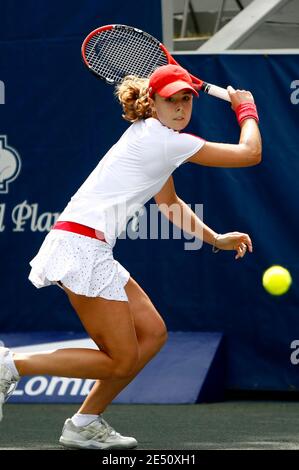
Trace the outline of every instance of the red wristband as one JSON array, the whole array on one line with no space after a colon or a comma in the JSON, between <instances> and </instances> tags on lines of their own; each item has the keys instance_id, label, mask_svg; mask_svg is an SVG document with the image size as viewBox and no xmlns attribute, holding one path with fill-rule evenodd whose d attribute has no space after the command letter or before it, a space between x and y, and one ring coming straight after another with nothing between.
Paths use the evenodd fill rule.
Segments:
<instances>
[{"instance_id":1,"label":"red wristband","mask_svg":"<svg viewBox=\"0 0 299 470\"><path fill-rule=\"evenodd\" d=\"M235 110L236 115L239 125L246 119L252 118L259 122L259 119L256 106L254 103L250 102L246 102L239 104Z\"/></svg>"}]
</instances>

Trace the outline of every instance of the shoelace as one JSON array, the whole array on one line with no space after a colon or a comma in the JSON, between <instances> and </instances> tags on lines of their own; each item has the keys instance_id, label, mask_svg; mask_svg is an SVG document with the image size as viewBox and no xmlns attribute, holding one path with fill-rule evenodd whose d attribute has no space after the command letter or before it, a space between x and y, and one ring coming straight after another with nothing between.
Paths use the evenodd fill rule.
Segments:
<instances>
[{"instance_id":1,"label":"shoelace","mask_svg":"<svg viewBox=\"0 0 299 470\"><path fill-rule=\"evenodd\" d=\"M101 418L100 418L97 420L100 426L100 427L94 434L93 438L97 439L98 438L101 440L106 440L109 436L114 435L116 435L116 433L114 429L104 420Z\"/></svg>"},{"instance_id":2,"label":"shoelace","mask_svg":"<svg viewBox=\"0 0 299 470\"><path fill-rule=\"evenodd\" d=\"M113 429L115 428L111 427L101 416L101 422L105 427L107 431L108 435L115 435L119 434Z\"/></svg>"}]
</instances>

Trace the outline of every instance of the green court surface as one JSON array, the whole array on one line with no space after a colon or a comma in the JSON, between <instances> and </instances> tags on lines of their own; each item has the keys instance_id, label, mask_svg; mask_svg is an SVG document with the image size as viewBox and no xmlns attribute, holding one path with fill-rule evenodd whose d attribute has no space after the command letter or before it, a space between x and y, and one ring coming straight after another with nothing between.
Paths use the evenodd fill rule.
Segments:
<instances>
[{"instance_id":1,"label":"green court surface","mask_svg":"<svg viewBox=\"0 0 299 470\"><path fill-rule=\"evenodd\" d=\"M245 449L264 450L299 450L299 402L293 401L227 401L221 403L190 405L110 405L105 414L106 420L122 434L134 436L139 442L138 450L156 449L173 450L214 450ZM58 442L64 420L72 415L77 409L77 405L47 404L8 404L4 406L4 418L0 425L0 450L57 450L62 449Z\"/></svg>"}]
</instances>

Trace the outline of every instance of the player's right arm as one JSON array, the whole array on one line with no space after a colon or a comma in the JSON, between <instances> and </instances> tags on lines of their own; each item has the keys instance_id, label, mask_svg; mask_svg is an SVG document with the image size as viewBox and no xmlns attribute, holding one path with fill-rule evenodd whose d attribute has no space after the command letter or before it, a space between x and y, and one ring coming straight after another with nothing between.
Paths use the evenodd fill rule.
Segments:
<instances>
[{"instance_id":1,"label":"player's right arm","mask_svg":"<svg viewBox=\"0 0 299 470\"><path fill-rule=\"evenodd\" d=\"M261 137L256 119L250 118L244 120L241 124L240 138L238 144L232 144L208 142L197 152L187 160L190 162L206 166L229 168L253 166L261 163L262 153L262 148ZM255 102L251 93L247 91L234 90L230 87L228 90L232 104L232 109L235 110L239 104L246 102Z\"/></svg>"}]
</instances>

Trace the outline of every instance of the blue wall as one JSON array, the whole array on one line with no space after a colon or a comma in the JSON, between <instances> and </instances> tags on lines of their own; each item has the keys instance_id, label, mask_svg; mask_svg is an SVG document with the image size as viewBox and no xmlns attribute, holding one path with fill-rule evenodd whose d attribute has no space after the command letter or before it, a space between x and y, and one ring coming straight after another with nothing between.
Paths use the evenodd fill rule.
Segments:
<instances>
[{"instance_id":1,"label":"blue wall","mask_svg":"<svg viewBox=\"0 0 299 470\"><path fill-rule=\"evenodd\" d=\"M198 251L184 251L184 240L119 240L114 253L148 293L163 316L170 330L224 331L228 353L227 386L231 388L274 389L286 390L299 387L299 375L295 366L290 363L290 343L299 336L298 185L299 164L298 145L299 103L299 76L298 55L275 56L255 55L192 56L176 56L180 63L206 80L224 87L228 84L253 91L259 110L263 140L263 163L257 167L242 169L220 169L183 165L174 175L177 192L188 204L204 204L204 221L218 232L237 230L249 232L253 240L254 253L236 262L232 253L212 254L209 245ZM19 165L15 170L17 177L0 189L1 297L0 331L81 330L81 326L61 290L55 287L37 290L27 280L30 259L34 256L54 219L103 155L127 127L111 90L86 71L80 57L81 42L89 31L102 24L115 23L133 24L161 38L161 18L159 1L143 7L148 9L141 15L135 1L115 2L109 6L91 0L73 2L71 11L55 0L50 2L28 2L1 1L0 58L0 80L5 84L5 104L0 106L0 135L19 157ZM239 130L229 104L208 96L201 96L194 106L194 114L189 131L213 141L238 142ZM278 298L269 296L262 288L261 279L264 270L271 264L281 264L291 270L294 285L286 295ZM3 152L0 146L0 177Z\"/></svg>"}]
</instances>

